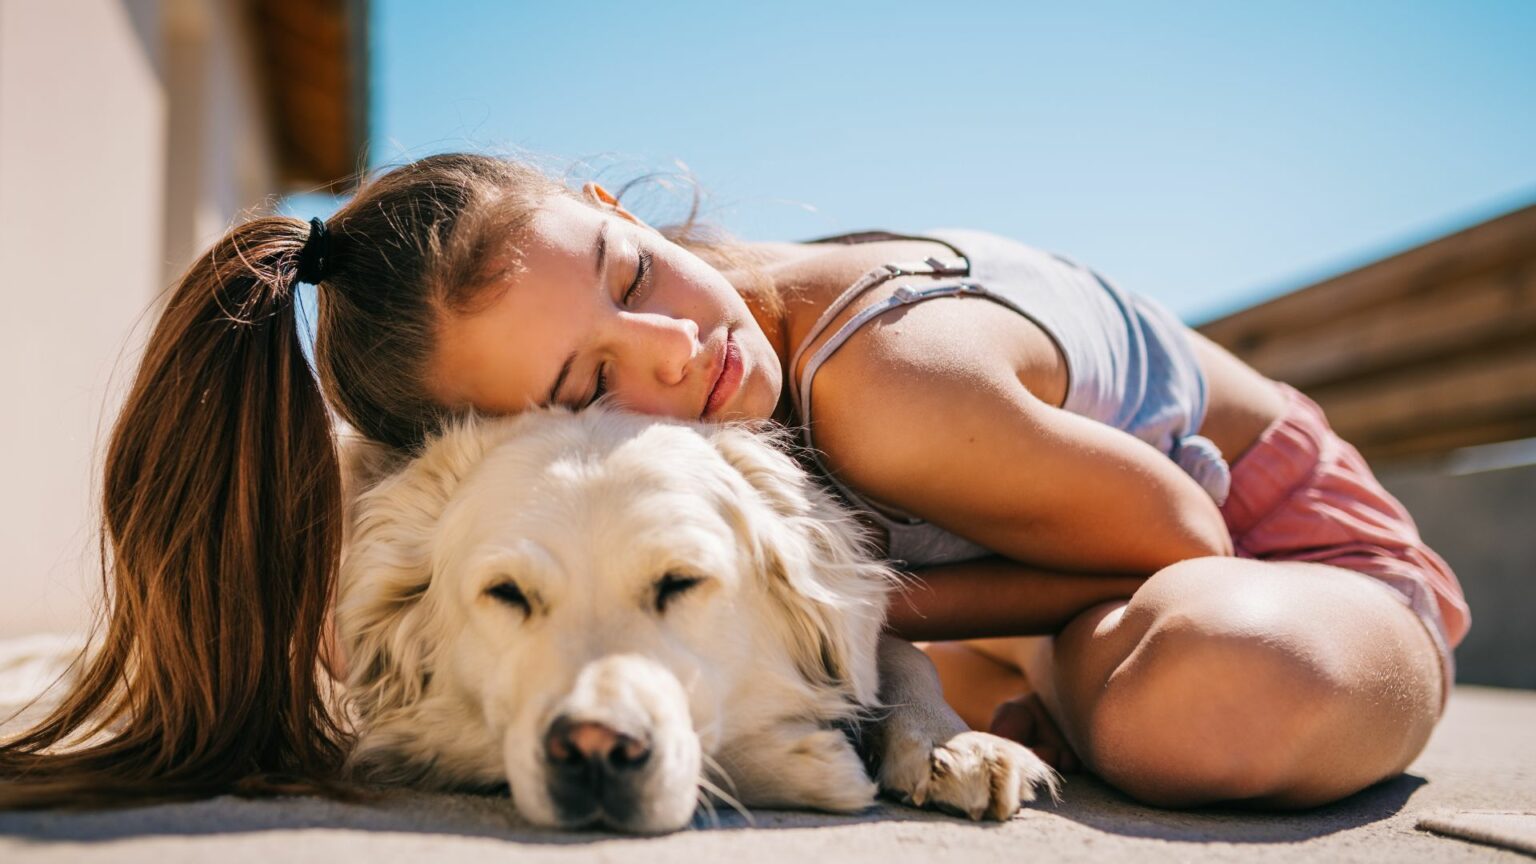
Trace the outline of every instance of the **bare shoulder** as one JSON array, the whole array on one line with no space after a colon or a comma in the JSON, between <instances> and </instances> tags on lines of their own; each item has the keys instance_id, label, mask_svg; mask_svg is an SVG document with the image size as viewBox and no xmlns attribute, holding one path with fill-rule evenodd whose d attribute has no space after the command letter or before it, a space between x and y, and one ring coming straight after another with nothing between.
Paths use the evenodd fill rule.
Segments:
<instances>
[{"instance_id":1,"label":"bare shoulder","mask_svg":"<svg viewBox=\"0 0 1536 864\"><path fill-rule=\"evenodd\" d=\"M956 295L897 306L864 323L821 366L815 376L811 405L815 440L831 469L875 503L912 513L918 477L912 465L972 460L975 468L998 455L992 445L1000 419L1017 420L1019 399L1029 396L1048 406L1062 404L1067 382L1065 363L1051 338L1033 322L1006 306L978 296ZM816 348L848 320L867 307L885 301L900 284L920 284L925 278L893 280L872 289L839 314L803 353L797 377ZM812 310L818 317L833 297ZM882 257L876 265L909 258Z\"/></svg>"},{"instance_id":2,"label":"bare shoulder","mask_svg":"<svg viewBox=\"0 0 1536 864\"><path fill-rule=\"evenodd\" d=\"M942 297L893 309L868 322L852 335L816 374L817 389L829 378L900 377L923 371L992 374L1006 372L1049 404L1060 405L1065 397L1067 378L1065 360L1045 331L1029 319L1000 304L977 296ZM852 301L813 339L809 338L815 324L844 291L868 273L886 263L919 260L951 254L944 245L925 241L895 241L831 247L817 254L796 259L779 283L788 303L788 334L790 345L803 346L800 366L790 371L798 381L807 359L848 320L870 306L886 301L900 284L922 287L931 277L897 277L874 287Z\"/></svg>"},{"instance_id":3,"label":"bare shoulder","mask_svg":"<svg viewBox=\"0 0 1536 864\"><path fill-rule=\"evenodd\" d=\"M904 468L950 450L957 434L974 443L978 433L964 433L964 424L1008 410L1026 376L1048 381L1054 346L1042 333L1039 341L1018 332L1017 325L1035 326L1009 309L978 297L939 298L893 309L874 318L853 334L818 370L812 392L815 441L828 460L829 467L877 503L904 510L911 504L891 492L892 485L912 479ZM932 421L944 417L942 427Z\"/></svg>"},{"instance_id":4,"label":"bare shoulder","mask_svg":"<svg viewBox=\"0 0 1536 864\"><path fill-rule=\"evenodd\" d=\"M1150 572L1181 557L1219 552L1226 531L1207 495L1164 455L1122 431L1060 409L1066 386L1065 364L1051 339L1027 318L985 297L958 295L893 307L867 321L817 370L811 405L813 438L831 472L875 504L922 518L1004 555L1038 564L1110 572ZM862 298L857 308L882 300L896 287L887 283L874 298ZM1141 526L1134 537L1125 536L1126 525Z\"/></svg>"}]
</instances>

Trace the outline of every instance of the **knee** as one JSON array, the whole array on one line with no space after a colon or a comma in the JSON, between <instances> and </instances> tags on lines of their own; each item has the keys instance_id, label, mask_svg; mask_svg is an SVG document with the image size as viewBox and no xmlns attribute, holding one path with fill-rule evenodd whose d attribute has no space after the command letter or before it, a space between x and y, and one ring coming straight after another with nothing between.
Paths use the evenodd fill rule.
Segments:
<instances>
[{"instance_id":1,"label":"knee","mask_svg":"<svg viewBox=\"0 0 1536 864\"><path fill-rule=\"evenodd\" d=\"M1201 600L1212 595L1188 594L1179 582L1199 581L1199 569L1194 572L1174 574L1152 590L1182 599L1143 611L1149 623L1131 653L1110 675L1087 727L1089 761L1100 775L1131 795L1154 804L1185 806L1215 801L1271 797L1285 792L1297 780L1299 767L1316 751L1324 729L1344 710L1344 685L1323 645L1308 644L1307 630L1286 619L1287 605L1250 590L1239 599L1227 592L1221 604Z\"/></svg>"}]
</instances>

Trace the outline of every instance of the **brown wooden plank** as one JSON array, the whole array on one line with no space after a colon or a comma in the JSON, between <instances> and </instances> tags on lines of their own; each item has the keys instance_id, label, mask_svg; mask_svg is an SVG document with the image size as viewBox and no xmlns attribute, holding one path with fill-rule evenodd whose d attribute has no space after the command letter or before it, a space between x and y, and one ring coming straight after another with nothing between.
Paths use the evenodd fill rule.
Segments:
<instances>
[{"instance_id":1,"label":"brown wooden plank","mask_svg":"<svg viewBox=\"0 0 1536 864\"><path fill-rule=\"evenodd\" d=\"M1337 317L1365 309L1472 274L1530 259L1536 252L1536 205L1532 205L1275 299L1207 323L1199 327L1208 337L1241 354L1251 345L1272 338L1273 334L1294 332Z\"/></svg>"},{"instance_id":2,"label":"brown wooden plank","mask_svg":"<svg viewBox=\"0 0 1536 864\"><path fill-rule=\"evenodd\" d=\"M1365 458L1376 467L1419 457L1437 456L1459 448L1536 437L1536 416L1531 416L1458 426L1450 429L1430 429L1385 441L1357 443L1357 447Z\"/></svg>"},{"instance_id":3,"label":"brown wooden plank","mask_svg":"<svg viewBox=\"0 0 1536 864\"><path fill-rule=\"evenodd\" d=\"M366 83L367 52L365 38L367 4L362 0L242 0L248 12L265 89L272 116L280 170L286 183L295 186L312 186L348 179L357 170L366 137Z\"/></svg>"},{"instance_id":4,"label":"brown wooden plank","mask_svg":"<svg viewBox=\"0 0 1536 864\"><path fill-rule=\"evenodd\" d=\"M1536 340L1519 340L1514 343L1401 372L1355 379L1343 384L1308 391L1326 411L1332 425L1342 436L1358 445L1378 446L1432 432L1445 432L1461 427L1536 417Z\"/></svg>"},{"instance_id":5,"label":"brown wooden plank","mask_svg":"<svg viewBox=\"0 0 1536 864\"><path fill-rule=\"evenodd\" d=\"M1243 358L1261 372L1305 389L1457 352L1468 346L1483 345L1524 335L1536 341L1536 259L1449 283L1429 291L1292 332L1278 333L1252 347Z\"/></svg>"}]
</instances>

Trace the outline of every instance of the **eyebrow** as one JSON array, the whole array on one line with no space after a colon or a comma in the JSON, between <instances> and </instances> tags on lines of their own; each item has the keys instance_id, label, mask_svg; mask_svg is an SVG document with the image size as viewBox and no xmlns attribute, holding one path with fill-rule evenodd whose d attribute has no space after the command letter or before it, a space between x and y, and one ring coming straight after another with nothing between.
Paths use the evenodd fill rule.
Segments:
<instances>
[{"instance_id":1,"label":"eyebrow","mask_svg":"<svg viewBox=\"0 0 1536 864\"><path fill-rule=\"evenodd\" d=\"M561 367L552 387L549 391L544 404L546 407L554 404L558 393L569 374L576 358L576 353L572 352L565 360ZM600 279L604 271L607 247L606 233L608 225L606 219L598 234L594 248L594 255L595 261L594 274Z\"/></svg>"}]
</instances>

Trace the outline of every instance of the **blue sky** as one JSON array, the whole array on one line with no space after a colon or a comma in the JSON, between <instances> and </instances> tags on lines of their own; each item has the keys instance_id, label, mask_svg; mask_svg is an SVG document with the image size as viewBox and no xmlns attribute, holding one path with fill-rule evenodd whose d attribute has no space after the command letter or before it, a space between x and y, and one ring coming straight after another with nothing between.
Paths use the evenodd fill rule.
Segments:
<instances>
[{"instance_id":1,"label":"blue sky","mask_svg":"<svg viewBox=\"0 0 1536 864\"><path fill-rule=\"evenodd\" d=\"M1197 323L1536 200L1536 2L1033 3L565 3L372 0L371 163L378 166L455 148L534 153L544 165L611 182L685 162L707 191L708 217L745 239L787 240L874 226L911 232L944 225L983 228L1074 256ZM636 202L658 220L677 213L662 195Z\"/></svg>"}]
</instances>

